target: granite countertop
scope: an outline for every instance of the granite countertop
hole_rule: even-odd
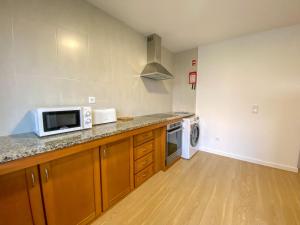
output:
[[[56,135],[40,138],[33,133],[29,133],[7,136],[0,137],[0,165],[7,162],[43,153],[61,149],[75,145],[80,144],[105,137],[147,126],[164,122],[174,119],[188,117],[194,115],[193,113],[164,113],[160,114],[155,114],[135,117],[133,120],[124,122],[118,121],[118,122],[95,126],[91,129]]]

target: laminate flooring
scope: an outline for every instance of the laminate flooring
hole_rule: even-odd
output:
[[[293,225],[300,224],[300,174],[288,172],[207,153],[199,152],[190,161],[182,159],[165,172],[159,172],[92,223],[92,225]]]

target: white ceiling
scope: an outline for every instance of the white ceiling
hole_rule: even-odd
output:
[[[86,0],[145,35],[156,33],[162,37],[164,46],[173,52],[177,52],[218,41],[247,34],[300,23],[300,0]]]

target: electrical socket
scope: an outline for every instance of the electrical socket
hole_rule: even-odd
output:
[[[259,106],[257,104],[253,104],[255,105],[252,105],[252,113],[254,114],[258,114],[259,112]]]
[[[96,102],[96,97],[91,96],[87,98],[89,99],[88,100],[89,104],[95,104]]]

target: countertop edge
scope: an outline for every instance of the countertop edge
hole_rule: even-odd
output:
[[[73,149],[75,149],[82,145],[87,145],[87,147],[90,143],[92,148],[94,142],[97,146],[97,141],[101,147],[101,141],[115,136],[124,134],[136,131],[140,129],[154,127],[153,129],[165,126],[169,123],[171,123],[193,115],[194,114],[190,114],[186,116],[175,116],[170,118],[164,119],[159,119],[158,121],[152,122],[146,124],[142,124],[131,127],[127,129],[115,131],[116,132],[109,132],[102,135],[97,136],[97,135],[86,139],[82,139],[78,141],[66,144],[66,145],[53,146],[52,148],[44,149],[39,150],[43,152],[37,152],[33,151],[25,153],[22,153],[26,155],[19,156],[15,159],[3,161],[3,159],[0,163],[0,175],[4,174],[9,172],[16,171],[16,168],[22,169],[42,163],[56,159],[50,156],[48,160],[39,161],[40,158],[44,158],[48,155],[52,155],[59,154],[66,149],[70,149],[70,152],[74,151],[78,151]],[[19,165],[24,164],[24,167]],[[156,124],[159,127],[155,127]],[[75,153],[70,153],[73,154]],[[61,157],[56,157],[59,158]]]

